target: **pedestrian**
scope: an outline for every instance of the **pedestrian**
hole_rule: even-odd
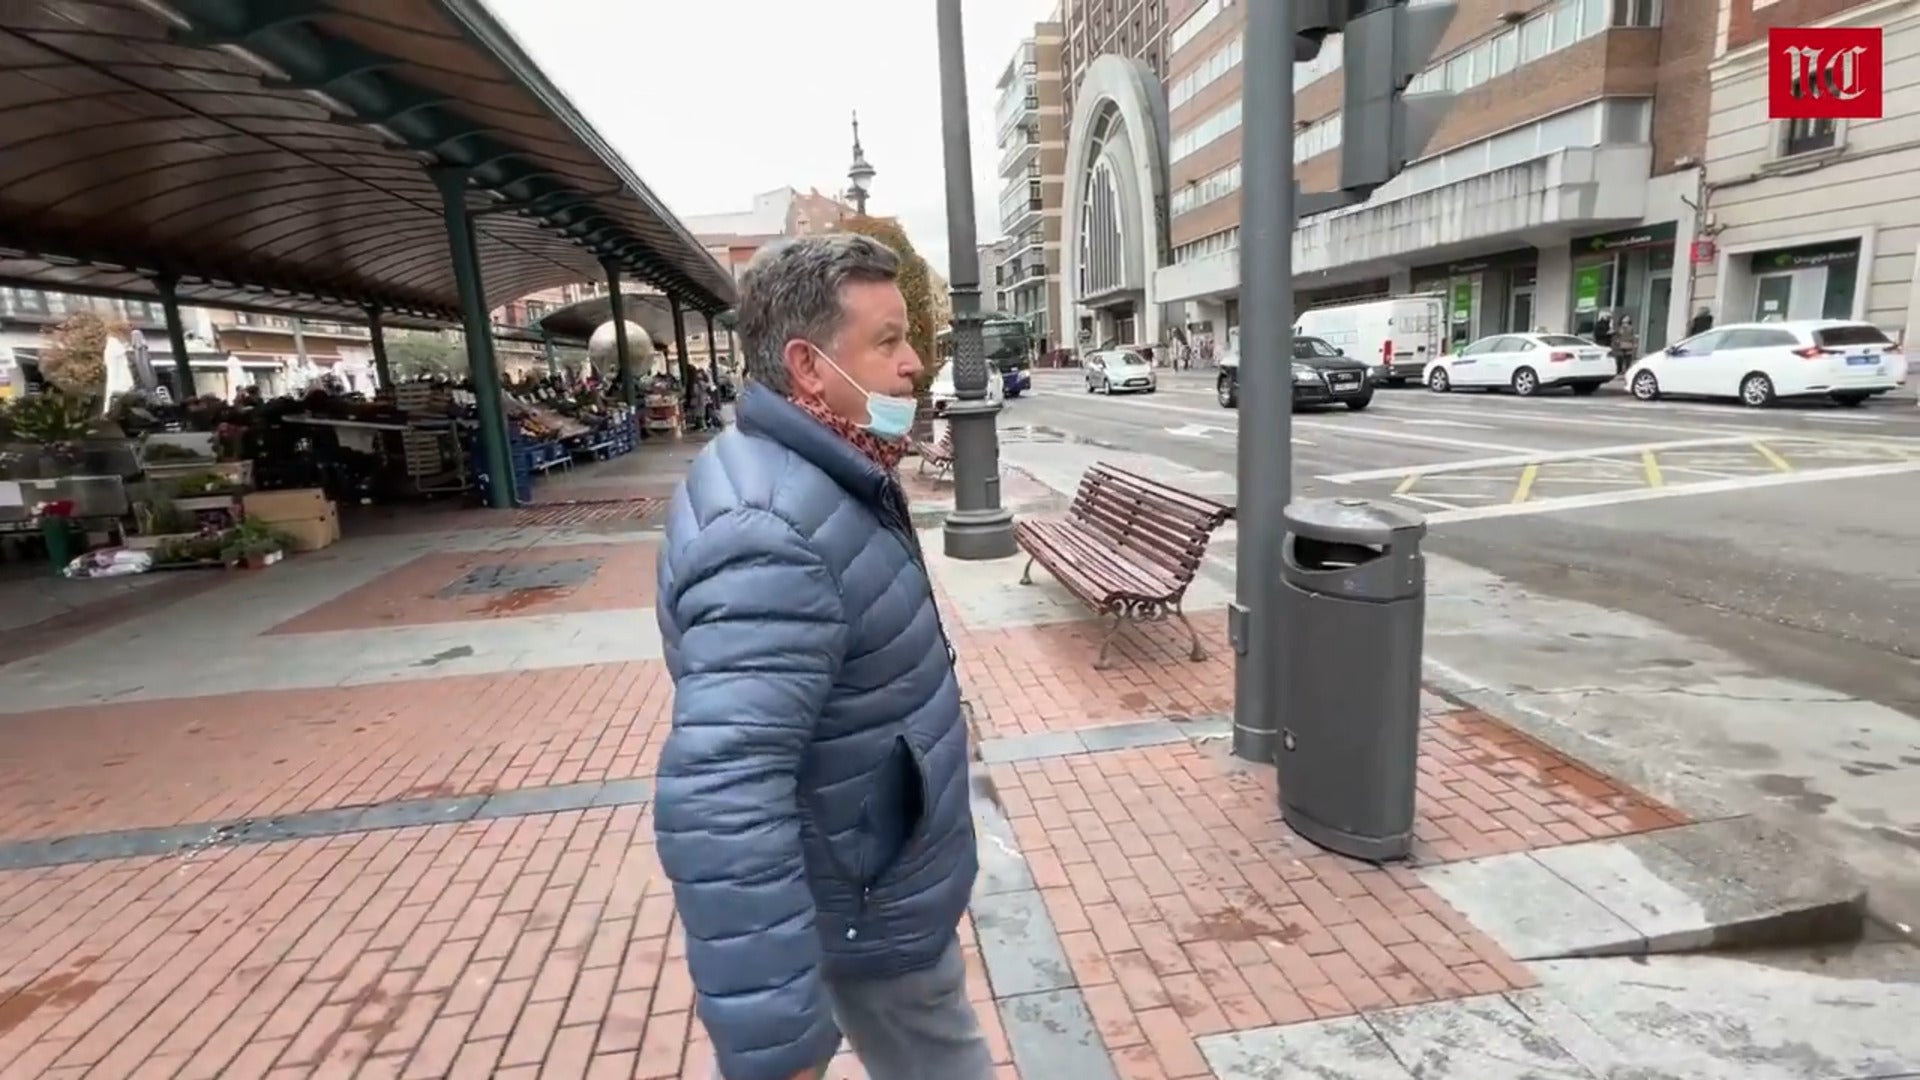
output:
[[[1696,336],[1704,333],[1711,329],[1714,323],[1714,318],[1710,309],[1705,306],[1701,306],[1694,315],[1689,325],[1687,333],[1689,337]]]
[[[1609,346],[1615,363],[1618,374],[1624,374],[1638,357],[1638,339],[1631,316],[1622,313],[1617,320]]]
[[[673,886],[698,1006],[724,1080],[817,1078],[845,1037],[873,1080],[990,1080],[992,1057],[968,997],[958,930],[977,871],[977,854],[969,807],[968,746],[953,658],[897,471],[915,416],[914,379],[924,365],[911,343],[897,254],[864,235],[830,234],[784,241],[759,252],[743,276],[737,321],[750,380],[736,405],[734,423],[699,454],[671,505],[658,564],[658,616],[674,690],[671,727],[659,765],[654,813],[659,858]]]

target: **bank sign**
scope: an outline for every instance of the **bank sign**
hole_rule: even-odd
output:
[[[1883,115],[1884,79],[1883,33],[1880,27],[1772,28],[1768,36],[1768,92],[1769,116],[1774,119],[1799,120],[1878,119]]]

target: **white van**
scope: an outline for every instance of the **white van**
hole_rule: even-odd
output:
[[[1364,302],[1309,309],[1299,314],[1294,333],[1324,339],[1348,357],[1368,365],[1374,382],[1398,386],[1422,378],[1426,363],[1445,352],[1445,298],[1439,294],[1418,294]]]

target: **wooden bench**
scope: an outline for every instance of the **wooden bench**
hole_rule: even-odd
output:
[[[1199,570],[1213,531],[1235,514],[1231,507],[1101,462],[1087,471],[1064,517],[1021,519],[1015,525],[1016,542],[1029,557],[1020,582],[1032,585],[1031,572],[1036,562],[1100,617],[1111,619],[1094,668],[1105,671],[1115,638],[1125,622],[1176,618],[1189,632],[1191,660],[1204,660],[1208,653],[1180,604]]]
[[[936,441],[917,443],[915,448],[919,459],[918,471],[923,476],[929,467],[933,468],[936,478],[943,478],[950,474],[953,464],[952,428],[950,422]]]

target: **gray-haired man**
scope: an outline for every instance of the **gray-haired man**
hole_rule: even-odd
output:
[[[873,1080],[987,1080],[991,1058],[965,991],[965,967],[956,936],[978,865],[968,802],[968,749],[951,654],[896,470],[914,417],[913,381],[923,363],[910,342],[895,253],[865,236],[835,235],[796,240],[761,251],[744,277],[738,324],[751,381],[736,407],[736,424],[704,449],[672,503],[659,568],[659,619],[676,688],[672,730],[662,754],[655,814],[660,858],[673,883],[699,1006],[725,1080],[785,1080],[818,1075],[846,1035]]]

